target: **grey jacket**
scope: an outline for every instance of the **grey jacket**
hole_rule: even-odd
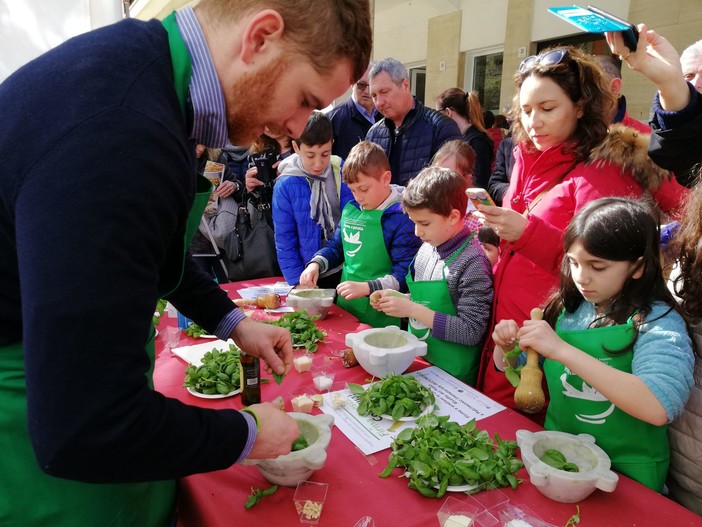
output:
[[[683,412],[669,425],[670,455],[670,465],[667,483],[669,490],[670,497],[685,507],[702,516],[702,359],[698,356],[696,360],[694,375],[695,384]],[[698,322],[693,328],[693,336],[699,353],[702,348],[702,322]]]

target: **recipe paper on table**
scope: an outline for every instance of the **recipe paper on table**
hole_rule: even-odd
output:
[[[450,420],[462,425],[473,419],[479,420],[495,414],[506,408],[453,377],[438,367],[433,366],[409,374],[435,394],[437,407],[433,413],[437,415],[449,415]],[[334,416],[335,420],[334,424],[367,456],[390,447],[393,440],[403,429],[416,426],[416,422],[406,422],[398,423],[372,415],[360,416],[357,411],[358,402],[348,388],[337,392],[347,400],[344,408],[332,408],[331,393],[324,394],[324,403],[320,408],[324,413]]]

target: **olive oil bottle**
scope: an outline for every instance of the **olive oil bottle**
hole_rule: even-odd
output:
[[[260,377],[260,359],[247,354],[242,351],[240,354],[241,370],[241,402],[247,406],[261,402]]]

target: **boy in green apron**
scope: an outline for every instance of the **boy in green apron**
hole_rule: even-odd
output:
[[[611,458],[613,468],[658,492],[662,491],[669,462],[667,425],[683,408],[692,388],[694,356],[685,321],[663,278],[659,255],[660,238],[657,221],[641,203],[619,198],[605,198],[591,202],[575,216],[565,233],[565,255],[560,288],[547,302],[543,321],[526,321],[520,330],[514,320],[502,320],[495,327],[493,338],[497,345],[494,360],[499,369],[504,368],[504,352],[518,339],[521,349],[531,347],[544,357],[544,370],[551,400],[547,410],[545,427],[575,434],[586,433],[595,437],[597,443]]]
[[[474,385],[476,381],[480,349],[488,325],[493,296],[492,273],[490,263],[470,228],[462,221],[468,199],[466,194],[467,180],[454,171],[446,168],[432,166],[424,169],[409,183],[402,197],[402,205],[415,225],[415,231],[424,242],[407,274],[407,281],[410,297],[393,295],[390,291],[381,291],[373,306],[384,313],[395,317],[409,317],[409,331],[428,344],[427,360],[468,384]]]
[[[343,179],[355,197],[343,209],[340,224],[333,237],[326,246],[315,254],[300,277],[300,283],[304,285],[315,285],[320,274],[343,263],[341,283],[337,287],[337,304],[357,317],[360,321],[375,327],[399,325],[400,319],[370,308],[369,297],[374,291],[385,289],[406,291],[405,273],[422,242],[415,236],[412,222],[403,212],[400,202],[403,187],[390,185],[391,175],[389,162],[385,153],[378,145],[363,140],[353,147],[344,165]]]

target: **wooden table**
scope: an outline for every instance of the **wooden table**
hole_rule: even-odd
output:
[[[427,499],[407,487],[407,479],[393,476],[383,480],[377,476],[387,465],[389,449],[370,456],[363,455],[338,429],[334,428],[326,465],[311,476],[310,480],[330,484],[319,525],[323,527],[353,527],[362,516],[374,517],[375,527],[433,527],[438,525],[437,513],[445,499]],[[294,488],[281,487],[250,510],[243,507],[252,488],[265,488],[270,486],[256,467],[235,465],[226,470],[182,478],[179,483],[178,527],[285,526],[300,525],[293,501]],[[681,527],[702,526],[702,518],[629,478],[622,476],[614,493],[596,491],[580,503],[581,527]],[[363,384],[369,376],[360,366],[345,369],[334,352],[345,348],[345,334],[368,328],[345,311],[333,305],[328,317],[317,324],[329,334],[315,356],[329,362],[335,372],[335,382],[354,382]],[[160,336],[157,340],[157,358],[154,379],[156,389],[166,395],[192,405],[217,409],[241,408],[239,397],[214,400],[200,399],[189,394],[182,385],[186,363],[165,349]],[[575,504],[558,503],[545,497],[530,483],[523,468],[517,475],[525,480],[516,490],[502,489],[513,504],[527,506],[548,522],[560,527],[576,512]],[[478,422],[478,427],[506,439],[514,440],[517,429],[537,431],[542,428],[525,417],[511,410],[505,410]],[[290,392],[312,383],[310,373],[300,374],[293,369],[280,386],[272,381],[262,386],[263,401],[283,395],[289,409]],[[274,283],[275,278],[222,285],[232,298],[238,297],[236,290],[246,287]],[[164,319],[159,329],[176,324],[174,319]],[[180,345],[200,343],[183,335]],[[422,368],[427,364],[418,358],[410,370]]]

